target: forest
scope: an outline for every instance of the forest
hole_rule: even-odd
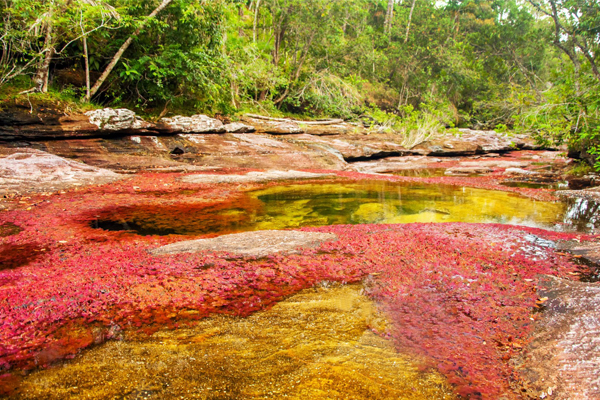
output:
[[[546,144],[566,144],[600,169],[600,41],[600,7],[596,0],[178,0],[3,0],[0,4],[0,101],[22,96],[71,102],[79,107],[124,106],[157,118],[176,113],[191,114],[200,112],[233,116],[249,111],[273,115],[294,115],[309,118],[333,117],[373,123],[397,133],[416,128],[428,131],[458,126],[501,131],[527,132]]]

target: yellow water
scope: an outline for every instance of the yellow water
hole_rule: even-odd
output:
[[[381,181],[365,181],[353,183],[277,186],[248,193],[259,200],[263,207],[253,216],[254,222],[253,229],[281,229],[302,226],[311,226],[340,224],[397,223],[426,222],[468,222],[501,223],[551,228],[564,219],[566,208],[565,204],[539,201],[506,192],[471,188],[436,185],[404,185]]]
[[[450,386],[438,372],[424,368],[420,360],[396,353],[390,342],[374,334],[369,328],[385,331],[385,322],[376,311],[372,302],[362,294],[360,285],[335,286],[323,285],[299,293],[267,310],[245,318],[219,316],[202,320],[194,327],[171,331],[165,330],[141,340],[113,341],[87,351],[58,367],[36,372],[25,378],[15,399],[259,399],[265,398],[316,399],[454,399]]]

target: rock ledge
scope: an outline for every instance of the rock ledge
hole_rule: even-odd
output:
[[[296,231],[275,231],[254,231],[220,236],[215,238],[186,241],[170,244],[151,251],[153,255],[177,254],[182,253],[193,253],[203,251],[216,251],[251,257],[262,257],[274,254],[291,254],[298,253],[300,248],[314,248],[326,241],[337,240],[336,234],[327,233]]]

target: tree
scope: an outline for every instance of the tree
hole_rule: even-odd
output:
[[[121,46],[114,55],[109,63],[106,67],[101,75],[86,96],[86,100],[89,101],[91,97],[95,95],[121,58],[123,54],[131,44],[136,36],[137,37],[149,21],[170,4],[173,0],[163,0],[152,12],[146,19],[139,23],[138,27],[136,29]]]

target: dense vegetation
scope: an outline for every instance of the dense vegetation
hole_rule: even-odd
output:
[[[3,48],[0,63],[0,89],[4,93],[53,91],[105,105],[126,105],[157,114],[183,110],[230,114],[247,110],[352,118],[367,115],[385,126],[431,126],[459,124],[485,128],[528,130],[544,141],[567,142],[575,149],[587,150],[590,162],[600,150],[600,74],[598,70],[600,39],[600,8],[595,0],[293,0],[4,0],[0,5],[0,36]]]

